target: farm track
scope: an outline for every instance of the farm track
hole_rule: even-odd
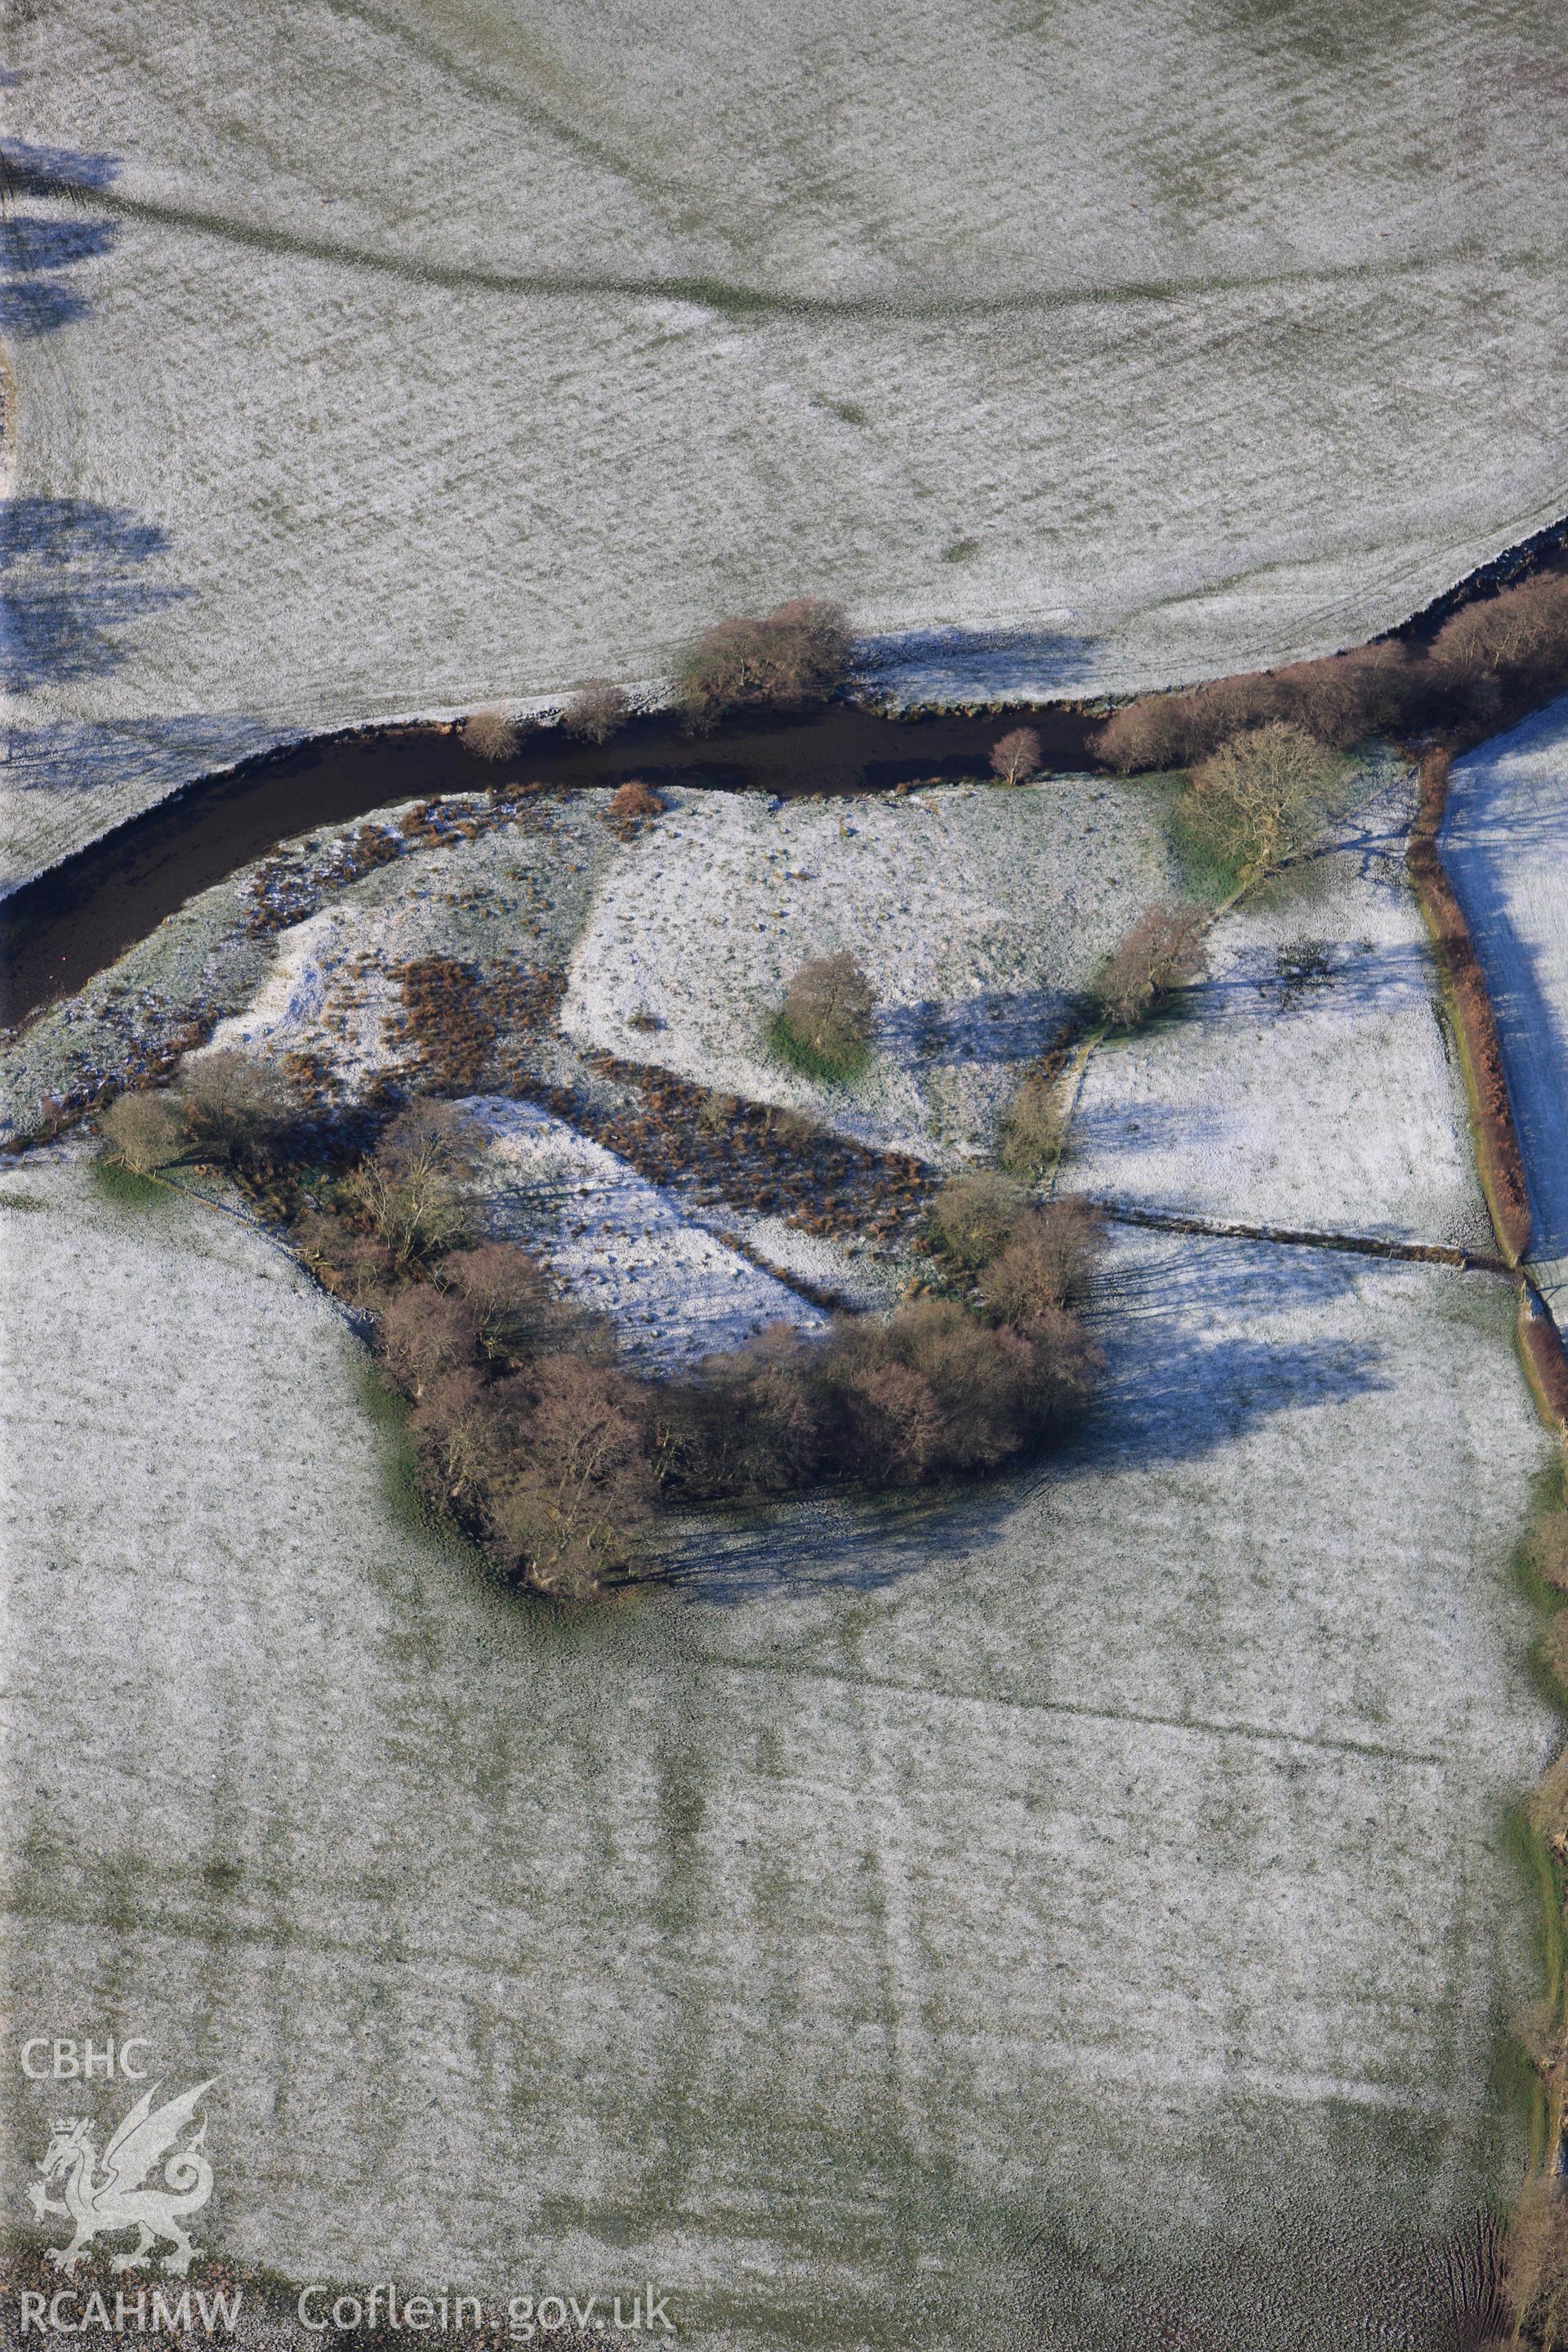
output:
[[[220,213],[137,197],[35,169],[18,176],[26,191],[108,211],[115,216],[210,237],[264,252],[392,277],[452,290],[550,299],[689,299],[726,315],[837,320],[944,321],[1129,304],[1163,304],[1321,284],[1371,283],[1437,270],[1469,257],[1463,244],[1432,254],[1249,274],[1239,272],[973,295],[846,297],[776,292],[721,278],[696,276],[522,271],[418,259],[240,220]],[[1540,267],[1545,257],[1526,250],[1502,257],[1509,268]]]

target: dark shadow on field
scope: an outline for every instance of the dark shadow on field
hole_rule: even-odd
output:
[[[1449,812],[1440,837],[1440,855],[1469,928],[1490,999],[1524,1165],[1533,1229],[1532,1255],[1550,1259],[1568,1254],[1568,1039],[1546,983],[1551,976],[1542,950],[1522,939],[1510,911],[1508,877],[1520,877],[1527,860],[1538,861],[1543,873],[1561,860],[1568,833],[1568,782],[1559,784],[1554,803],[1524,809],[1504,782],[1507,808],[1487,808],[1479,798],[1485,781],[1456,768],[1450,790]],[[1568,943],[1558,953],[1568,959]]]
[[[1100,1277],[1089,1318],[1108,1357],[1105,1384],[1090,1414],[1065,1443],[1025,1468],[949,1493],[886,1499],[827,1495],[742,1517],[717,1513],[667,1556],[672,1581],[690,1599],[728,1606],[781,1592],[805,1598],[814,1591],[878,1591],[926,1570],[950,1570],[989,1547],[1032,1492],[1072,1479],[1207,1456],[1279,1414],[1367,1395],[1388,1386],[1374,1347],[1349,1339],[1281,1342],[1232,1329],[1210,1339],[1215,1324],[1256,1318],[1261,1326],[1282,1309],[1334,1301],[1352,1292],[1367,1269],[1340,1254],[1189,1236],[1142,1236]]]
[[[1107,1374],[1100,1403],[1063,1459],[1081,1470],[1204,1458],[1279,1414],[1370,1393],[1385,1386],[1375,1349],[1348,1339],[1278,1343],[1264,1336],[1273,1316],[1302,1307],[1327,1305],[1353,1293],[1366,1268],[1341,1253],[1171,1234],[1116,1253],[1100,1280],[1089,1318],[1107,1354]]]
[[[928,999],[879,1010],[876,1023],[878,1050],[897,1066],[908,1069],[1013,1063],[1035,1058],[1060,1034],[1071,1000],[1062,990],[1014,992],[995,992],[961,1000]]]
[[[717,1513],[664,1554],[666,1573],[684,1598],[729,1607],[782,1593],[799,1599],[817,1591],[877,1591],[931,1568],[952,1570],[993,1542],[1033,1481],[1013,1475],[950,1494],[928,1494],[893,1499],[823,1494],[749,1514]]]
[[[107,190],[120,177],[120,160],[113,155],[6,138],[2,148],[13,187],[21,194],[47,194],[66,190]]]
[[[876,690],[899,696],[907,691],[917,700],[1043,698],[1065,696],[1091,678],[1097,641],[1075,634],[1031,627],[974,628],[950,626],[866,638],[857,642],[856,681]]]
[[[1074,1152],[1088,1158],[1113,1149],[1119,1155],[1216,1145],[1237,1125],[1235,1111],[1217,1112],[1214,1108],[1135,1099],[1122,1103],[1095,1104],[1079,1108],[1074,1115],[1072,1132]],[[1076,1188],[1075,1161],[1070,1156],[1061,1171],[1061,1191],[1071,1192]],[[1125,1195],[1126,1186],[1117,1187]]]
[[[110,251],[120,230],[116,222],[82,217],[95,190],[106,190],[119,174],[119,162],[110,155],[6,141],[0,147],[0,330],[26,339],[51,333],[83,315],[89,306],[87,294],[64,274]],[[60,196],[78,209],[76,218],[16,214],[17,200],[28,196]]]
[[[78,220],[50,220],[28,215],[0,221],[0,330],[26,338],[49,333],[82,316],[89,306],[82,290],[60,274],[111,249],[119,232],[117,223]]]
[[[1428,1004],[1436,990],[1436,978],[1427,947],[1416,940],[1377,944],[1302,939],[1277,948],[1248,945],[1236,952],[1221,974],[1200,982],[1188,992],[1194,1010],[1237,1011],[1255,1018],[1262,1011],[1272,1016],[1324,1010],[1354,1013]]]
[[[127,656],[113,634],[142,616],[191,592],[142,577],[142,567],[167,551],[168,537],[159,525],[140,520],[129,511],[82,499],[26,497],[0,501],[0,593],[9,625],[0,653],[0,686],[14,693],[47,682],[104,675]]]

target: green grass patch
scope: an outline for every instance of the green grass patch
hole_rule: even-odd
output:
[[[1533,1480],[1531,1521],[1514,1549],[1510,1563],[1514,1584],[1537,1615],[1539,1634],[1542,1637],[1554,1618],[1568,1605],[1568,1598],[1542,1577],[1532,1550],[1531,1537],[1542,1520],[1564,1507],[1564,1478],[1562,1465],[1554,1462]],[[1532,1689],[1557,1715],[1568,1714],[1568,1691],[1548,1661],[1539,1642],[1531,1647],[1528,1664]]]
[[[374,1357],[356,1348],[354,1370],[359,1403],[380,1434],[384,1493],[390,1512],[404,1527],[427,1539],[433,1534],[448,1540],[457,1535],[452,1528],[443,1525],[422,1492],[416,1474],[414,1448],[408,1433],[409,1404],[383,1378]]]
[[[1194,824],[1184,802],[1185,777],[1178,774],[1159,780],[1168,790],[1167,832],[1184,894],[1199,902],[1216,905],[1230,896],[1240,884],[1243,861],[1239,855],[1226,856],[1207,829]]]
[[[1542,1837],[1533,1829],[1522,1807],[1510,1807],[1503,1819],[1503,1850],[1516,1862],[1534,1895],[1534,1946],[1544,2002],[1554,2018],[1561,2020],[1563,1996],[1564,1935],[1563,1875]],[[1531,2172],[1537,2171],[1549,2157],[1547,2086],[1516,2032],[1507,2028],[1496,2037],[1490,2068],[1494,2089],[1521,2113],[1528,2132]]]
[[[152,1177],[140,1174],[108,1158],[98,1158],[91,1162],[92,1181],[103,1197],[122,1208],[144,1210],[154,1207],[167,1207],[172,1198],[170,1187]]]
[[[847,1086],[862,1074],[871,1059],[871,1048],[862,1045],[845,1055],[834,1057],[820,1054],[798,1038],[781,1011],[771,1016],[765,1033],[769,1050],[775,1058],[800,1074],[823,1083]]]

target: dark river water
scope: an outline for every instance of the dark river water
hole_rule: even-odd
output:
[[[784,797],[880,792],[920,780],[986,774],[989,750],[1010,727],[1025,721],[1040,735],[1046,767],[1061,772],[1091,765],[1085,744],[1100,718],[1069,707],[894,718],[852,704],[837,702],[812,711],[747,718],[698,736],[668,712],[635,719],[605,746],[575,742],[553,729],[525,732],[516,758],[495,764],[478,760],[446,729],[411,728],[314,740],[194,783],[81,850],[0,903],[0,1018],[8,1025],[82,986],[188,899],[293,835],[410,798],[542,781],[569,785],[612,785],[638,775],[652,783],[769,793]]]

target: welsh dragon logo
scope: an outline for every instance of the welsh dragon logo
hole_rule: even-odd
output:
[[[215,2077],[153,2106],[159,2085],[144,2094],[114,2130],[100,2163],[89,2118],[58,2121],[29,2194],[36,2216],[66,2215],[75,2227],[68,2245],[46,2250],[56,2270],[72,2276],[93,2239],[135,2229],[139,2234],[135,2247],[111,2256],[113,2272],[146,2266],[158,2241],[168,2241],[173,2250],[161,2257],[163,2273],[184,2276],[202,2249],[194,2245],[182,2222],[207,2203],[213,2186],[213,2171],[204,2149],[206,2119],[183,2146],[175,2145]],[[58,2179],[63,2183],[60,2198],[49,2197],[47,2184]],[[145,2185],[162,2161],[163,2185]]]

